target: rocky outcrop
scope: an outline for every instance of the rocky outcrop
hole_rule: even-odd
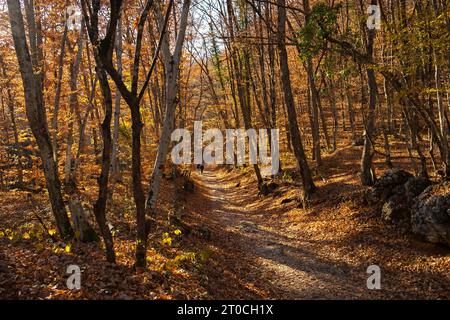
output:
[[[395,192],[397,187],[401,187],[409,180],[407,179],[413,178],[413,175],[406,171],[397,169],[393,169],[385,172],[376,182],[366,195],[366,199],[369,205],[374,205],[386,202]]]
[[[411,208],[414,203],[414,199],[424,191],[431,183],[427,178],[421,177],[411,177],[403,184],[397,185],[395,188],[391,189],[389,198],[384,203],[382,207],[382,218],[386,221],[394,223],[399,225],[406,229],[409,229],[411,218]],[[386,195],[388,192],[385,192]]]
[[[386,221],[394,224],[404,231],[411,231],[415,234],[420,236],[427,241],[434,243],[439,243],[450,245],[450,189],[449,182],[445,182],[437,185],[432,185],[428,179],[423,177],[414,177],[409,173],[403,170],[389,170],[381,176],[375,184],[366,194],[366,201],[371,205],[377,205],[380,209],[382,219]]]
[[[408,179],[408,180],[404,185],[405,194],[408,200],[411,204],[415,197],[419,196],[423,191],[431,185],[431,184],[430,180],[424,177],[415,177]]]
[[[427,241],[434,243],[442,243],[450,246],[450,184],[448,181],[441,184],[432,186],[429,187],[414,200],[411,217],[411,224],[412,232],[420,236]]]

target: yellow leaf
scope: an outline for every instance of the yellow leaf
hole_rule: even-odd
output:
[[[175,236],[176,235],[180,235],[182,233],[181,230],[178,229],[174,231]]]
[[[168,237],[164,238],[161,242],[162,245],[166,245],[166,244],[170,246],[172,243],[172,238]]]
[[[56,234],[56,230],[55,229],[51,229],[49,230],[48,231],[49,235],[51,235],[51,236],[55,234]]]
[[[22,237],[24,238],[22,239],[30,239],[30,235],[27,231],[26,233],[24,233]]]

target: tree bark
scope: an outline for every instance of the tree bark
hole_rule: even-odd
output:
[[[26,110],[28,121],[39,148],[40,155],[42,162],[49,196],[58,231],[62,237],[68,238],[73,236],[73,230],[70,223],[61,193],[61,186],[57,171],[57,167],[53,157],[53,152],[45,114],[45,109],[41,83],[42,75],[34,73],[34,67],[26,39],[23,18],[20,7],[20,0],[7,0],[8,9],[15,49],[18,61],[24,89]],[[36,40],[30,39],[30,44]]]
[[[183,6],[174,53],[170,53],[168,38],[167,34],[164,35],[162,46],[162,51],[166,75],[166,107],[162,130],[156,159],[150,180],[150,188],[147,197],[145,210],[147,215],[155,216],[156,203],[160,187],[161,180],[169,146],[170,135],[173,128],[175,113],[178,103],[177,95],[178,89],[178,79],[181,55],[187,27],[188,17],[191,1],[185,0]]]
[[[112,198],[115,183],[119,180],[120,174],[118,154],[119,154],[119,127],[120,113],[121,97],[120,90],[116,89],[115,94],[114,119],[113,140],[113,144],[111,162],[111,179],[110,198]],[[123,66],[122,63],[123,44],[122,35],[122,19],[119,19],[117,32],[116,47],[116,55],[117,71],[120,77],[122,75]]]
[[[15,102],[11,90],[11,85],[8,80],[6,85],[7,97],[7,104],[10,116],[11,124],[13,132],[13,137],[18,159],[17,166],[17,181],[19,188],[24,186],[23,176],[22,155],[23,154],[21,146],[20,146],[18,129],[17,126],[14,105]],[[0,59],[0,65],[2,73],[3,78],[7,80],[6,66],[1,56]]]
[[[278,47],[280,62],[280,70],[285,102],[287,110],[289,123],[289,129],[292,141],[293,148],[302,179],[305,199],[309,197],[316,190],[306,158],[297,121],[297,114],[295,108],[292,92],[288,59],[285,40],[286,36],[286,0],[277,0],[278,10]]]
[[[104,118],[101,127],[101,133],[103,140],[103,145],[101,167],[101,172],[98,181],[99,190],[96,202],[94,204],[94,214],[105,244],[105,248],[106,258],[108,262],[115,263],[115,255],[113,239],[111,232],[106,222],[106,209],[109,185],[109,178],[112,147],[111,127],[112,115],[112,95],[103,58],[108,51],[111,39],[114,40],[114,34],[110,35],[110,31],[114,31],[115,27],[114,22],[111,22],[105,36],[101,41],[99,38],[98,18],[100,7],[100,0],[93,0],[91,8],[86,0],[82,0],[83,14],[90,40],[92,44],[96,66],[96,72],[103,98],[104,114]],[[121,3],[112,0],[111,13],[115,18],[120,12]]]
[[[372,149],[373,136],[375,128],[375,111],[377,102],[378,92],[375,73],[373,66],[369,65],[366,69],[369,92],[369,108],[365,127],[364,144],[361,162],[361,181],[362,185],[369,186],[375,182],[375,174],[373,170],[372,163],[373,154]],[[367,32],[367,42],[366,51],[368,56],[372,59],[373,57],[373,49],[376,29],[369,29]],[[376,4],[377,0],[372,0],[372,4]]]

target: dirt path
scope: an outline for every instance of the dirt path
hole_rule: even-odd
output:
[[[362,213],[366,209],[356,206],[350,213],[335,206],[332,199],[335,191],[340,197],[346,192],[354,195],[356,186],[334,187],[333,191],[322,187],[318,196],[329,208],[319,206],[310,211],[295,209],[295,204],[280,205],[280,198],[258,197],[256,185],[235,174],[228,174],[221,170],[208,170],[202,175],[194,173],[197,188],[191,199],[191,213],[197,225],[201,225],[209,230],[210,236],[207,242],[212,254],[205,267],[206,280],[205,284],[212,298],[219,299],[403,299],[449,299],[450,289],[448,267],[450,258],[448,250],[435,249],[429,245],[417,244],[407,236],[395,234],[393,229]],[[382,272],[382,290],[368,290],[367,285],[367,267],[373,264],[380,265]]]
[[[306,239],[284,234],[267,223],[265,212],[253,209],[252,202],[256,196],[249,190],[245,190],[236,186],[237,182],[222,176],[216,171],[205,171],[204,175],[197,175],[196,179],[200,190],[208,201],[208,225],[213,225],[213,240],[223,254],[228,255],[228,260],[223,262],[231,269],[225,271],[235,274],[239,282],[247,283],[246,287],[254,290],[255,298],[264,297],[279,299],[324,299],[353,298],[360,297],[363,292],[367,290],[364,277],[359,278],[357,282],[351,280],[347,275],[345,266],[332,264],[315,255],[315,248],[323,244]],[[362,269],[362,274],[366,271]]]

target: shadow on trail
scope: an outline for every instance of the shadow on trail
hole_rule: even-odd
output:
[[[383,290],[372,291],[367,289],[367,267],[378,262],[368,260],[362,255],[354,254],[355,259],[348,263],[341,260],[338,254],[341,247],[353,247],[359,243],[363,246],[368,235],[361,234],[338,240],[315,240],[300,232],[290,235],[279,229],[273,230],[268,218],[277,210],[261,207],[258,203],[257,190],[238,186],[235,175],[224,176],[217,171],[205,171],[203,175],[196,175],[197,187],[195,201],[208,204],[208,209],[204,212],[190,212],[211,229],[211,246],[216,249],[209,264],[212,268],[207,273],[212,282],[209,289],[214,298],[224,299],[229,298],[313,299],[336,299],[411,298],[423,298],[424,294],[414,289],[414,282],[424,278],[436,278],[436,283],[442,283],[442,275],[431,275],[421,272],[410,273],[406,276],[399,270],[395,270],[383,265]],[[319,255],[318,250],[329,245],[330,251],[336,250],[337,257]],[[386,248],[388,241],[384,243],[375,243],[375,245]],[[352,192],[352,188],[348,188],[347,192]]]

